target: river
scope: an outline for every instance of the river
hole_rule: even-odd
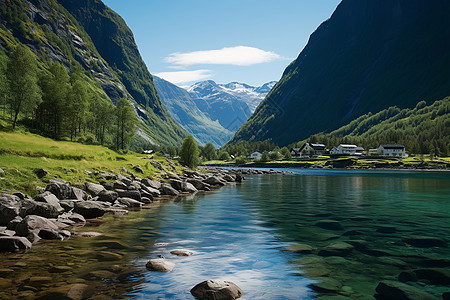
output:
[[[64,241],[47,241],[38,243],[27,253],[2,254],[0,266],[0,298],[54,297],[64,293],[73,285],[83,285],[85,297],[104,295],[102,299],[115,298],[150,299],[194,299],[188,292],[195,284],[208,279],[225,279],[235,282],[244,292],[243,299],[374,299],[375,289],[381,280],[397,280],[399,273],[430,265],[445,268],[450,260],[449,240],[450,232],[450,172],[436,172],[365,170],[293,170],[291,175],[251,175],[241,184],[227,186],[215,191],[155,203],[147,209],[119,218],[107,217],[107,222],[90,224],[76,230],[102,232],[103,236],[92,238],[75,237]],[[145,269],[146,262],[161,255],[175,263],[175,269],[169,273],[155,273]],[[408,284],[439,297],[450,287],[420,280]],[[175,249],[187,249],[195,252],[191,257],[178,257],[169,253]],[[333,246],[343,242],[349,247],[334,253]],[[417,244],[424,239],[438,244],[430,245]],[[1,277],[2,271],[9,274]]]

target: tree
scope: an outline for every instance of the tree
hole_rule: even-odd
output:
[[[291,153],[287,147],[283,147],[281,150],[281,154],[283,155],[284,159],[289,160],[291,160],[292,157]]]
[[[192,135],[188,135],[184,140],[181,147],[180,152],[180,163],[192,169],[196,167],[198,165],[199,161],[199,151],[198,146]]]
[[[219,160],[225,160],[223,161],[230,159],[230,155],[225,151],[221,151],[219,154]]]
[[[43,101],[39,108],[38,115],[39,113],[39,120],[38,122],[42,129],[54,138],[62,138],[64,135],[64,128],[65,130],[64,121],[68,114],[68,97],[70,89],[70,78],[65,68],[59,62],[54,62],[50,64],[49,71],[43,74],[40,80],[40,84],[43,94]]]
[[[126,98],[122,98],[118,100],[115,111],[116,123],[116,149],[125,149],[130,142],[136,131],[137,118],[132,105]]]
[[[269,156],[267,151],[263,151],[260,161],[263,162],[268,162],[269,160]]]
[[[110,101],[102,99],[94,94],[92,94],[89,111],[91,112],[92,122],[94,126],[93,130],[95,134],[96,139],[102,145],[104,145],[107,134],[110,130],[112,126],[112,122],[114,115],[115,107]]]
[[[37,68],[36,60],[34,54],[27,48],[25,46],[19,45],[11,52],[7,66],[7,74],[8,90],[9,94],[7,98],[7,101],[13,116],[12,121],[12,126],[14,130],[20,113],[29,113],[35,110],[38,105],[41,101],[41,92],[38,85]]]
[[[76,138],[77,132],[81,131],[81,124],[85,121],[85,117],[88,105],[87,98],[87,92],[85,84],[81,80],[77,79],[72,85],[67,99],[67,127],[70,133],[70,138],[72,142],[74,135]]]
[[[208,143],[202,148],[201,155],[207,160],[213,160],[217,159],[217,155],[215,147],[210,143]]]

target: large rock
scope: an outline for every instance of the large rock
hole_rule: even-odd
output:
[[[38,195],[34,198],[35,201],[48,204],[55,207],[59,213],[63,213],[65,211],[64,210],[60,204],[58,199],[56,195],[49,191],[47,191],[43,193]],[[65,185],[60,185],[63,186]]]
[[[354,248],[355,247],[345,242],[337,242],[327,246],[321,250],[317,253],[321,256],[345,256],[351,253]]]
[[[418,289],[408,285],[393,281],[381,281],[376,288],[376,292],[380,295],[384,297],[383,299],[394,300],[439,300],[435,297]]]
[[[20,214],[21,203],[20,199],[16,196],[7,194],[3,194],[1,195],[0,196],[0,226],[5,226],[12,220],[17,216]]]
[[[190,291],[193,296],[200,300],[230,300],[239,298],[242,296],[243,292],[237,285],[232,282],[228,281],[220,280],[208,280],[200,283],[193,287]]]
[[[141,193],[144,192],[148,193],[149,194],[153,196],[151,197],[159,197],[161,194],[161,192],[157,189],[147,186],[143,184],[141,184]]]
[[[446,268],[430,268],[426,269],[420,269],[414,270],[414,272],[417,276],[418,279],[423,279],[427,280],[433,284],[437,285],[441,285],[450,286],[450,269]]]
[[[198,189],[194,187],[191,183],[187,182],[182,182],[182,191],[185,192],[190,193],[194,193],[198,191]]]
[[[72,193],[72,189],[68,183],[61,181],[51,180],[49,184],[47,185],[46,190],[46,191],[50,192],[57,197],[57,199],[61,200],[70,198],[70,197]]]
[[[163,170],[163,167],[161,163],[155,160],[153,160],[150,162],[152,165],[152,166],[160,170]]]
[[[23,236],[27,237],[31,234],[39,234],[40,230],[44,229],[49,230],[53,230],[57,231],[59,229],[57,225],[53,222],[43,217],[35,215],[27,215],[16,227],[16,234],[19,236]]]
[[[180,193],[171,186],[171,185],[164,183],[161,186],[160,190],[162,195],[167,195],[174,196],[179,194]]]
[[[23,218],[27,215],[37,215],[46,218],[57,218],[60,214],[64,212],[64,209],[60,206],[59,208],[56,206],[47,203],[34,201],[28,199],[24,199],[23,201],[22,199],[22,204],[20,214]]]
[[[198,190],[204,190],[209,191],[210,189],[210,185],[201,181],[201,180],[194,178],[191,178],[187,179],[187,182],[191,184]]]
[[[103,190],[98,194],[98,198],[101,202],[102,201],[113,203],[117,200],[118,196],[118,193],[114,191]]]
[[[141,202],[137,200],[125,197],[120,197],[122,198],[118,198],[117,200],[119,203],[124,205],[130,208],[140,208],[142,206],[142,202]]]
[[[73,199],[81,201],[83,200],[87,200],[88,198],[88,196],[86,192],[81,189],[76,187],[72,187],[71,190],[71,194],[70,199]]]
[[[141,193],[137,190],[123,190],[117,189],[116,191],[118,195],[118,197],[125,198],[130,198],[139,201],[141,200]]]
[[[311,284],[311,288],[317,292],[324,293],[338,293],[342,287],[342,283],[332,278],[326,277],[321,277],[316,279],[318,282]]]
[[[165,259],[161,258],[157,258],[159,259],[152,259],[147,262],[146,267],[148,269],[152,271],[161,272],[171,272],[173,269],[175,265],[174,263],[170,262]]]
[[[172,179],[170,182],[170,184],[174,189],[178,191],[182,191],[182,183],[184,183],[180,180]]]
[[[85,185],[87,192],[91,194],[93,197],[98,196],[98,194],[102,191],[106,189],[102,186],[103,185],[88,182],[84,184]]]
[[[211,176],[203,180],[203,182],[211,185],[224,185],[224,183],[216,176]]]
[[[97,202],[93,201],[81,201],[79,202],[75,202],[74,205],[74,210],[75,212],[80,214],[87,219],[90,219],[100,217],[104,215],[105,214],[105,210],[102,205]]]
[[[24,237],[14,236],[10,237],[2,236],[0,238],[0,251],[6,251],[13,252],[22,249],[27,249],[31,248],[32,244],[31,243],[28,239]]]
[[[155,180],[147,179],[149,178],[145,178],[143,179],[142,179],[141,183],[148,187],[150,187],[157,190],[161,187],[161,182]]]

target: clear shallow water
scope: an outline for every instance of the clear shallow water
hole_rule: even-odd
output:
[[[396,280],[400,272],[421,267],[445,267],[450,259],[450,172],[438,172],[343,170],[294,170],[292,175],[249,176],[241,185],[228,186],[213,192],[155,204],[149,209],[107,222],[98,227],[86,227],[78,230],[103,232],[104,236],[90,239],[72,238],[68,240],[38,243],[27,254],[1,254],[0,268],[11,268],[15,272],[4,280],[0,279],[0,299],[24,299],[24,295],[48,296],[50,291],[81,282],[92,288],[91,294],[107,295],[113,298],[156,299],[193,299],[189,291],[195,284],[208,279],[226,279],[234,282],[244,290],[243,299],[373,299],[377,284],[383,279]],[[161,254],[177,265],[171,273],[156,273],[145,270],[146,261]],[[343,256],[320,256],[318,251],[336,242],[356,242],[358,248]],[[417,235],[437,238],[447,242],[447,247],[418,248],[404,241]],[[409,284],[440,297],[449,288],[420,281]],[[332,291],[315,293],[308,284],[331,280],[337,287]],[[292,253],[284,250],[287,245],[307,244],[313,249],[311,254]],[[177,257],[170,254],[171,249],[190,249],[196,253],[189,257]],[[340,227],[334,230],[321,228],[315,224],[322,220],[338,222]],[[48,276],[52,282],[37,283],[31,277]],[[69,271],[60,272],[61,266],[70,267]]]

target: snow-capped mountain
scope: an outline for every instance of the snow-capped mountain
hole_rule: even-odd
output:
[[[246,120],[248,119],[276,82],[274,81],[265,84],[259,87],[255,87],[242,83],[234,82],[226,84],[218,84],[211,80],[199,82],[187,87],[181,88],[155,76],[154,77],[154,82],[161,100],[167,108],[172,117],[178,121],[201,145],[210,142],[216,146],[220,146],[227,142]]]

